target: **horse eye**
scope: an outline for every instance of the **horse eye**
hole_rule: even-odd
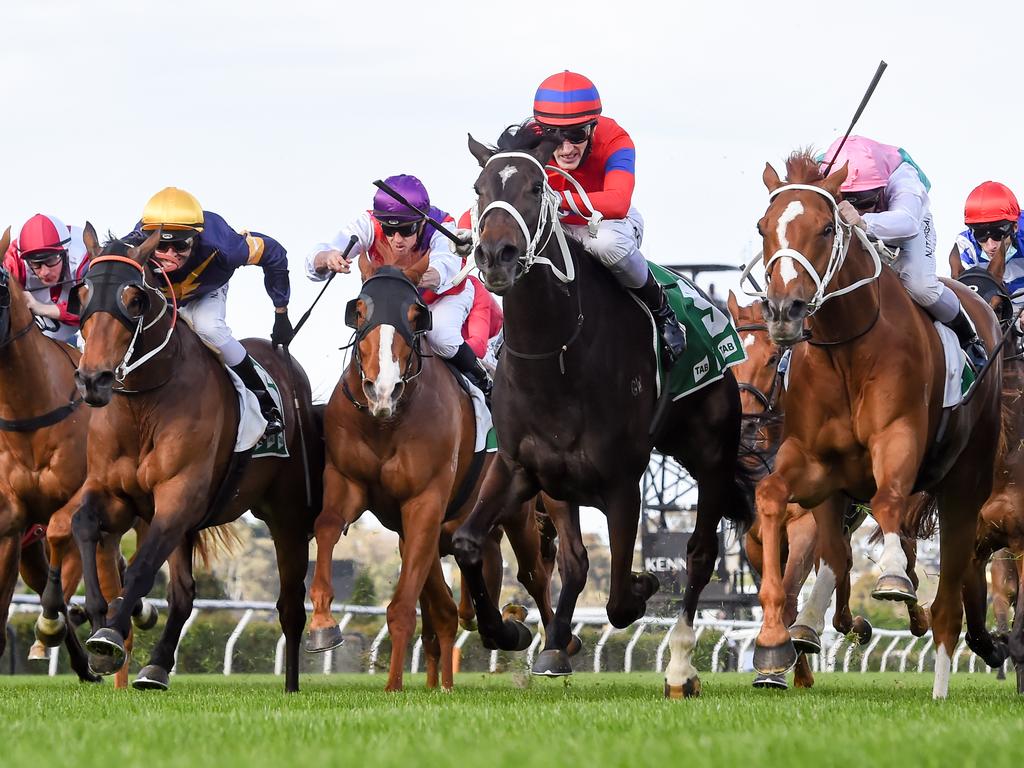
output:
[[[481,193],[478,185],[474,184],[473,188],[474,192],[479,197]]]
[[[533,193],[537,195],[541,194],[543,190],[543,182],[539,181],[533,185]]]
[[[766,366],[771,366],[776,364],[778,360],[778,356],[777,353],[773,353],[768,359]]]
[[[823,236],[826,237],[831,236],[834,232],[834,224],[829,224],[824,227]]]

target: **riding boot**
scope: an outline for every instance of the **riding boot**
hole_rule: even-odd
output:
[[[962,348],[966,354],[971,365],[976,372],[981,370],[988,360],[987,352],[972,322],[965,312],[962,306],[955,318],[944,324],[954,331]]]
[[[240,363],[230,368],[239,376],[243,383],[257,398],[261,412],[268,424],[264,433],[266,437],[272,437],[282,433],[284,429],[283,418],[275,402],[255,368],[254,360],[251,356],[247,355]]]
[[[686,348],[686,334],[667,299],[664,289],[656,280],[652,274],[648,273],[647,281],[641,288],[633,290],[634,294],[646,305],[653,315],[661,337],[663,350],[667,363],[666,367],[671,368],[677,359],[682,356]]]
[[[490,407],[490,398],[493,385],[486,371],[481,364],[475,353],[468,343],[463,343],[449,361],[475,385],[481,390],[485,397],[486,404]]]

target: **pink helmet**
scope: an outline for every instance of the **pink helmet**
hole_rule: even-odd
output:
[[[891,175],[904,161],[897,147],[883,144],[873,140],[858,136],[850,136],[832,165],[833,172],[848,163],[847,177],[841,188],[841,192],[857,192],[885,187]],[[824,155],[824,161],[821,166],[823,173],[842,140],[841,138],[833,142]]]
[[[54,216],[36,214],[23,225],[18,238],[18,252],[22,258],[30,261],[46,259],[55,253],[65,253],[71,237],[69,228]]]

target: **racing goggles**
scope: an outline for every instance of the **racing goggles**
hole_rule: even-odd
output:
[[[1013,223],[1008,221],[973,225],[970,228],[975,240],[980,244],[985,242],[990,239],[998,241],[1001,241],[1009,237],[1013,232]]]

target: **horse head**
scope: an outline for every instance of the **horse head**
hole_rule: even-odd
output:
[[[92,260],[84,281],[74,292],[74,303],[79,307],[82,334],[87,340],[87,351],[82,356],[75,378],[83,398],[90,406],[103,406],[109,403],[115,381],[122,382],[136,365],[130,363],[136,342],[144,331],[151,327],[166,313],[167,303],[163,294],[149,281],[153,274],[147,265],[160,239],[160,231],[155,231],[140,245],[132,246],[121,240],[113,240],[101,248],[94,228],[87,223],[82,237]]]
[[[431,328],[431,315],[416,287],[429,265],[429,255],[423,255],[417,263],[402,270],[389,264],[373,265],[364,252],[358,260],[363,283],[359,296],[347,303],[345,315],[346,324],[355,330],[353,364],[361,379],[361,387],[370,413],[376,418],[389,418],[394,414],[408,382],[417,376],[423,367],[419,347],[421,336]]]
[[[756,226],[763,239],[763,255],[768,285],[764,313],[772,340],[781,346],[790,346],[804,337],[804,319],[813,314],[830,295],[826,291],[845,259],[852,231],[840,219],[837,208],[841,186],[847,175],[846,165],[823,179],[818,164],[807,152],[792,155],[787,161],[787,179],[784,183],[770,164],[766,164],[762,179],[769,191],[770,205]]]
[[[1011,296],[1005,282],[1006,254],[1010,241],[1008,237],[999,243],[998,248],[991,254],[987,264],[981,264],[965,269],[961,260],[958,247],[953,248],[949,261],[953,278],[967,285],[989,304],[1004,328],[1013,320],[1014,313]]]
[[[479,239],[474,255],[484,283],[495,294],[504,295],[520,277],[528,271],[538,252],[543,249],[542,237],[550,238],[558,224],[559,197],[549,186],[545,167],[557,145],[557,139],[545,136],[527,126],[518,130],[510,128],[499,137],[498,148],[487,147],[469,136],[469,149],[483,168],[473,188],[478,196],[475,238]]]

